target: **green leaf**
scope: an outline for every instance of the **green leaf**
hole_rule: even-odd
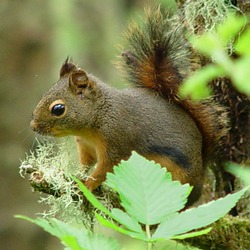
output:
[[[109,173],[107,176],[107,185],[116,190],[120,196],[122,205],[130,216],[137,219],[135,220],[146,225],[152,225],[157,224],[164,220],[168,216],[183,208],[187,200],[187,197],[191,191],[189,184],[181,185],[178,181],[170,182],[170,174],[166,173],[166,169],[161,167],[160,165],[146,159],[133,151],[132,155],[128,161],[123,161],[119,166],[114,168],[114,174]]]
[[[77,183],[80,189],[91,204],[101,211],[103,212],[118,222],[126,226],[129,230],[137,232],[143,235],[145,234],[138,222],[130,217],[129,215],[118,209],[112,209],[112,213],[102,205],[90,191],[84,186],[82,182],[77,179],[73,177],[73,178]],[[96,213],[95,215],[100,222],[104,225],[109,227],[117,231],[131,236],[134,237],[134,234],[131,232],[123,229],[111,222],[105,219],[101,216]],[[142,235],[140,238],[143,237]]]
[[[228,18],[222,24],[218,25],[217,29],[217,33],[220,39],[224,45],[225,46],[233,39],[246,24],[247,19],[243,16],[238,16],[231,14],[230,14]]]
[[[43,219],[41,218],[33,219],[23,216],[18,215],[14,217],[27,220],[41,227],[46,231],[60,239],[63,244],[68,247],[72,250],[94,250],[98,249],[109,250],[111,249],[118,250],[120,249],[116,241],[110,238],[107,238],[99,234],[94,234],[86,229],[85,229],[83,225],[80,227],[66,223],[65,223],[54,218],[49,220]]]
[[[234,65],[234,70],[235,71],[231,72],[231,77],[233,81],[234,84],[239,91],[247,94],[250,95],[250,55],[246,56],[244,56],[236,61]]]
[[[181,240],[185,239],[199,236],[209,233],[212,229],[212,227],[207,228],[202,230],[189,233],[178,235],[171,238],[177,240]]]
[[[209,33],[207,33],[201,36],[197,36],[191,37],[190,41],[194,47],[194,48],[198,50],[205,55],[211,57],[215,51],[223,49],[223,48],[220,41],[217,36],[217,35],[211,32]]]
[[[229,163],[227,167],[226,166],[226,170],[237,176],[239,178],[245,183],[247,184],[245,185],[250,185],[250,168],[245,166],[244,167],[240,165],[233,163]]]
[[[127,214],[123,212],[122,211],[118,212],[120,210],[116,209],[112,209],[112,213],[102,205],[90,191],[84,186],[82,182],[77,179],[73,177],[72,177],[77,183],[80,189],[91,204],[101,211],[103,212],[118,222],[124,225],[129,229],[132,231],[138,232],[142,234],[143,235],[145,234],[141,227],[136,220],[134,220]],[[125,230],[111,222],[105,219],[101,216],[96,213],[95,215],[100,222],[104,225],[113,229],[121,233],[128,235],[132,237],[135,237],[133,233],[129,231]],[[145,236],[138,236],[139,238],[143,238]]]
[[[111,213],[112,213],[114,219],[123,225],[127,227],[126,228],[132,231],[140,233],[144,233],[144,232],[141,227],[139,223],[133,218],[126,213],[119,209],[115,209],[117,208],[113,209],[112,209]]]
[[[41,227],[52,235],[55,236],[61,240],[63,244],[69,247],[73,250],[82,250],[86,249],[80,246],[76,236],[74,236],[80,232],[76,231],[80,229],[78,229],[74,230],[74,229],[62,222],[56,219],[47,220],[42,218],[32,219],[28,217],[24,216],[17,215],[16,218],[20,218],[28,221],[37,225]],[[82,230],[81,234],[80,234],[82,238],[86,237],[86,231]]]
[[[40,218],[34,219],[32,219],[28,217],[20,215],[15,215],[15,218],[23,219],[28,221],[41,227],[46,231],[55,236],[60,237],[62,235],[62,231],[58,228],[57,227],[53,227],[53,221],[51,221],[44,219]]]
[[[73,178],[77,183],[80,189],[91,204],[101,211],[103,212],[118,222],[126,226],[129,230],[137,232],[144,233],[137,221],[132,219],[132,217],[118,209],[112,209],[112,213],[102,205],[90,191],[84,186],[82,182],[77,179],[73,177]],[[106,226],[112,227],[115,230],[121,232],[120,227],[119,227],[113,223],[106,220],[105,219]],[[96,214],[96,216],[100,221],[102,223],[104,222],[98,214]]]
[[[225,215],[231,208],[235,206],[236,203],[242,196],[245,193],[246,189],[240,191],[233,194],[230,194],[223,198],[208,203],[195,208],[188,209],[181,213],[173,216],[160,224],[155,232],[152,237],[152,239],[170,239],[174,237],[198,228],[204,227],[214,222]]]
[[[135,238],[142,240],[147,241],[147,238],[145,232],[139,233],[133,232],[129,230],[123,229],[125,228],[120,227],[108,220],[104,218],[100,215],[96,213],[96,217],[101,224],[116,231],[129,236]]]
[[[86,245],[86,249],[89,250],[95,250],[99,249],[104,250],[120,250],[121,248],[118,244],[116,240],[112,238],[109,237],[109,238],[99,234],[96,233],[92,234],[91,232],[91,234],[88,239],[89,240],[85,243]]]
[[[238,39],[235,45],[235,49],[238,54],[243,55],[250,54],[250,28],[249,28],[245,31],[244,31]]]
[[[63,236],[61,237],[62,241],[63,242],[64,242],[66,246],[70,247],[70,249],[75,250],[81,250],[86,249],[81,247],[80,247],[77,240],[74,236],[68,235],[67,236]]]
[[[222,75],[225,71],[220,67],[213,65],[209,65],[205,67],[196,72],[183,83],[180,88],[179,93],[182,98],[189,96],[191,99],[196,100],[209,96],[211,94],[211,90],[208,86],[207,83],[213,79],[217,77]]]
[[[234,71],[234,65],[232,61],[225,50],[218,50],[213,53],[212,57],[214,61],[217,65],[224,69],[224,71],[228,73],[229,74]],[[217,68],[220,69],[219,67]]]
[[[159,241],[161,242],[155,244],[153,249],[160,250],[202,250],[199,248],[195,248],[197,247],[190,246],[186,244],[181,244],[181,242],[180,241],[172,240],[167,240],[163,241]],[[133,250],[135,250],[134,248]]]
[[[81,181],[74,177],[71,178],[78,184],[78,185],[80,189],[83,193],[84,195],[93,206],[103,212],[111,217],[112,217],[112,215],[108,209],[101,204],[98,200],[85,186]]]

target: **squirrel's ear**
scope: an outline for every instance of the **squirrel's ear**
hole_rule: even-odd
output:
[[[60,70],[60,77],[62,77],[68,75],[72,72],[76,70],[77,70],[77,66],[74,63],[70,62],[69,61],[69,57],[68,57],[63,64]]]
[[[80,95],[82,97],[89,97],[92,92],[93,94],[94,88],[93,83],[90,81],[89,80],[86,74],[83,70],[78,68],[77,70],[73,71],[69,78],[69,86],[72,91],[76,94]]]

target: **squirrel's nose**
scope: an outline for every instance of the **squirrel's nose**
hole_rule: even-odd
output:
[[[30,126],[33,131],[36,131],[37,127],[37,123],[33,120],[30,121]]]

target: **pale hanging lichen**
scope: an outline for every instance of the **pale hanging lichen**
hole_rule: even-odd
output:
[[[203,0],[198,0],[192,1],[188,0],[183,7],[186,23],[190,31],[194,34],[200,34],[206,32],[214,31],[217,25],[225,21],[229,14],[233,12],[240,11],[237,7],[232,4],[231,1],[217,0],[209,0],[211,1]]]
[[[83,222],[88,227],[92,227],[95,210],[83,197],[75,183],[71,177],[74,176],[81,180],[85,180],[88,176],[88,174],[80,164],[78,160],[76,145],[68,137],[59,142],[52,140],[37,140],[37,146],[35,150],[26,155],[26,159],[21,162],[20,170],[20,174],[23,178],[27,173],[30,174],[30,182],[33,189],[46,194],[41,195],[39,202],[48,205],[49,209],[39,214],[45,217],[56,217],[67,222]],[[112,208],[112,201],[114,198],[114,193],[104,185],[99,193],[97,198],[107,207]]]

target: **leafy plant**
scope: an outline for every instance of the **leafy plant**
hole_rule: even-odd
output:
[[[114,172],[107,175],[107,185],[118,193],[121,200],[123,210],[115,208],[109,210],[99,202],[97,198],[77,179],[73,178],[77,183],[80,189],[89,201],[97,210],[95,215],[98,221],[103,225],[131,237],[147,242],[149,250],[152,248],[152,244],[163,240],[178,239],[183,239],[208,233],[211,229],[211,227],[204,229],[207,226],[225,215],[236,203],[245,192],[246,188],[238,192],[201,206],[181,211],[184,207],[192,188],[187,184],[182,185],[180,182],[172,180],[170,173],[166,172],[166,169],[152,161],[149,161],[134,152],[128,161],[124,161],[118,166],[114,168]],[[72,249],[118,249],[116,243],[112,240],[94,234],[86,230],[83,226],[80,228],[73,228],[66,224],[55,219],[46,220],[41,218],[34,220],[19,216],[19,218],[26,219],[42,227],[47,231],[60,239],[64,244]],[[102,244],[108,248],[92,248],[96,244]],[[191,231],[195,229],[201,229],[198,231]]]
[[[41,227],[46,231],[52,235],[60,239],[63,244],[73,250],[95,250],[99,249],[108,250],[112,249],[117,250],[121,249],[118,244],[114,239],[106,237],[102,235],[90,232],[89,230],[85,229],[83,225],[70,225],[67,223],[58,220],[54,218],[49,220],[40,218],[34,219],[29,218],[24,216],[19,216],[19,214],[16,218],[24,219],[33,223]]]
[[[246,16],[238,16],[231,14],[222,24],[218,25],[215,29],[200,36],[193,36],[190,41],[194,48],[206,56],[212,59],[213,63],[203,67],[186,80],[186,82],[181,86],[180,91],[181,96],[185,96],[187,95],[194,99],[199,99],[207,96],[211,92],[207,84],[210,80],[223,76],[227,76],[231,78],[234,85],[238,90],[246,94],[250,94],[250,73],[249,69],[250,65],[250,51],[249,47],[250,41],[250,27],[246,28],[249,22]],[[229,56],[228,50],[231,50],[237,54],[239,58],[235,60]],[[241,34],[239,38],[239,33]]]

